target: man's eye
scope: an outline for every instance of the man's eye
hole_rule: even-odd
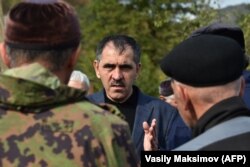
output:
[[[114,68],[116,66],[110,65],[104,65],[104,68],[109,70]]]

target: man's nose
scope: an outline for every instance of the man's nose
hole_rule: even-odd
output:
[[[112,77],[114,80],[118,80],[122,79],[123,75],[121,70],[119,68],[115,68],[117,69],[114,69],[112,76]]]

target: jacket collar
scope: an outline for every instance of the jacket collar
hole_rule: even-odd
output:
[[[65,85],[61,84],[58,78],[42,66],[39,64],[35,63],[30,65],[11,69],[6,71],[2,74],[0,74],[0,106],[10,108],[16,110],[33,110],[36,108],[40,108],[46,106],[54,105],[68,101],[74,100],[78,98],[82,98],[85,96],[85,92],[77,89],[71,88]]]
[[[234,96],[223,100],[213,106],[203,115],[201,117],[198,121],[196,125],[193,129],[193,137],[195,137],[199,135],[205,131],[218,124],[227,120],[234,118],[238,116],[242,116],[249,115],[250,117],[250,113],[247,108],[242,98],[237,96]]]

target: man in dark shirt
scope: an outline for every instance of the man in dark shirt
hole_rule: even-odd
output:
[[[134,39],[125,35],[115,35],[113,36],[107,36],[101,40],[97,47],[96,55],[96,59],[94,62],[94,66],[97,77],[101,79],[104,89],[104,90],[91,95],[88,97],[91,102],[100,103],[106,102],[114,105],[120,109],[129,125],[132,132],[132,138],[137,150],[138,154],[143,150],[143,138],[144,134],[142,126],[143,121],[151,122],[153,118],[158,119],[156,133],[158,138],[159,148],[169,150],[176,147],[190,139],[190,131],[184,123],[175,108],[172,107],[168,104],[157,98],[143,94],[138,87],[134,85],[134,82],[137,78],[139,74],[141,66],[140,59],[140,47]]]
[[[111,100],[107,97],[106,93],[104,93],[105,99],[105,103],[111,104],[116,106],[119,110],[125,116],[126,120],[128,123],[131,131],[132,131],[134,124],[135,116],[135,112],[129,112],[132,111],[136,108],[137,104],[138,93],[138,89],[137,87],[133,87],[133,92],[132,94],[125,102],[121,103],[117,103]]]

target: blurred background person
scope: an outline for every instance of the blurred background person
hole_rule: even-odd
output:
[[[173,91],[171,84],[171,79],[167,79],[167,80],[162,81],[159,86],[159,98],[164,101],[168,103],[174,107],[176,107],[176,103]]]
[[[68,86],[78,89],[82,90],[86,92],[88,94],[90,86],[90,82],[88,77],[87,76],[87,75],[80,71],[74,70],[71,75],[70,78],[69,83],[68,81]]]

